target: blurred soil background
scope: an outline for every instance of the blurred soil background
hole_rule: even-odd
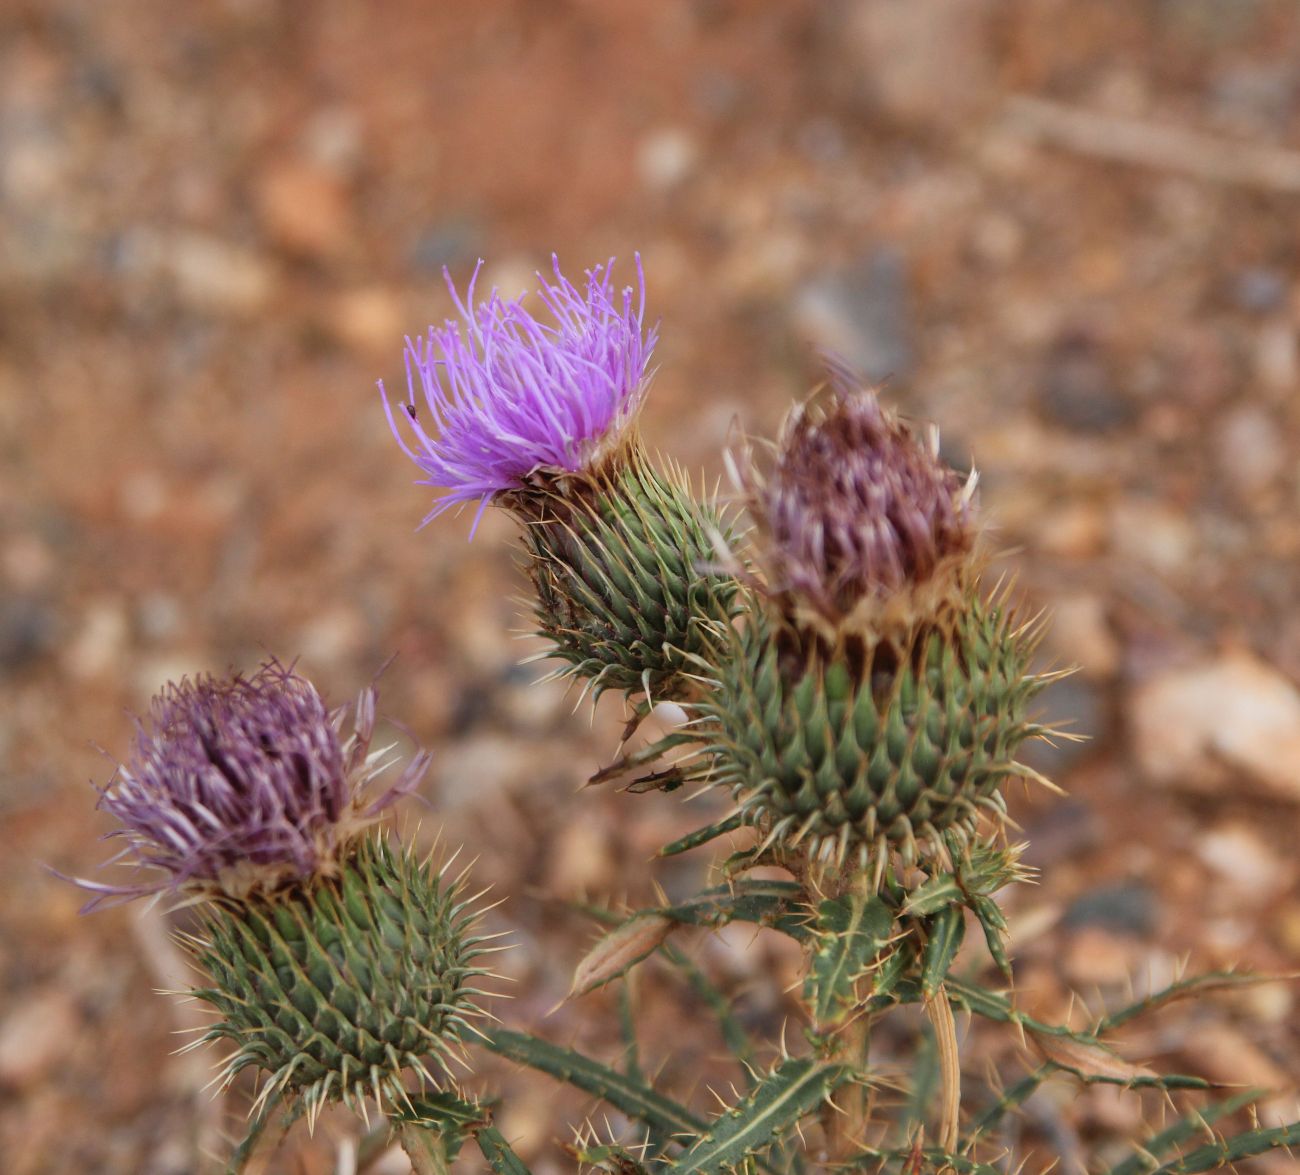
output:
[[[1029,606],[1053,610],[1046,658],[1081,668],[1045,695],[1048,714],[1088,736],[1037,758],[1070,795],[1015,798],[1043,882],[1010,897],[1022,1001],[1035,1013],[1067,1015],[1073,989],[1095,1011],[1190,967],[1300,970],[1300,335],[1300,8],[1291,0],[758,0],[193,1],[0,0],[0,1167],[6,1172],[195,1172],[238,1131],[246,1091],[212,1100],[210,1054],[171,1053],[197,1013],[153,991],[181,985],[160,915],[124,907],[79,918],[82,896],[46,870],[90,874],[110,850],[93,800],[151,695],[167,678],[294,656],[333,701],[345,701],[387,661],[380,706],[438,755],[410,828],[466,847],[477,878],[507,900],[489,920],[516,933],[504,1019],[611,1060],[620,1054],[613,992],[555,1011],[593,927],[564,904],[583,897],[653,902],[650,877],[677,895],[705,879],[704,853],[648,868],[654,848],[716,813],[723,802],[578,789],[614,753],[622,714],[611,698],[596,713],[534,680],[508,520],[490,514],[471,545],[466,515],[416,530],[430,500],[387,432],[374,380],[403,388],[402,339],[451,311],[440,270],[519,292],[555,250],[570,275],[615,254],[625,278],[639,249],[662,339],[644,426],[653,444],[713,478],[734,425],[765,434],[817,379],[820,347],[887,381],[888,400],[938,425],[954,462],[978,461],[984,504]],[[1295,1119],[1300,1046],[1293,988],[1275,983],[1168,1013],[1131,1036],[1129,1056],[1221,1081],[1267,1086],[1266,1120]],[[728,1072],[702,1006],[657,962],[638,979],[644,1067],[703,1111]],[[1034,1099],[1012,1155],[1065,1173],[1094,1168],[1140,1128],[1133,1100],[1061,1082]],[[681,938],[759,1032],[780,1033],[797,961],[777,941],[730,934]],[[550,1083],[479,1058],[503,1098],[497,1120],[539,1175],[573,1169],[559,1147],[593,1107]],[[336,1113],[310,1139],[296,1131],[267,1170],[341,1171],[358,1124]],[[993,1064],[1012,1080],[1028,1066],[1011,1032],[966,1042],[972,1081]],[[897,1066],[908,1044],[882,1042],[881,1064]],[[1253,1170],[1298,1170],[1280,1157]]]

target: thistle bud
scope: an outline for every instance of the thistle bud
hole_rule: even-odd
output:
[[[756,522],[755,563],[766,575],[752,590],[749,623],[731,635],[716,658],[715,691],[702,705],[712,739],[708,758],[714,782],[731,788],[744,821],[766,833],[766,844],[788,864],[802,858],[871,870],[878,884],[891,862],[944,861],[974,834],[981,813],[1004,814],[1001,790],[1008,779],[1031,773],[1015,760],[1017,747],[1040,729],[1026,719],[1027,705],[1042,683],[1028,672],[1034,634],[1014,624],[1001,600],[985,601],[979,592],[972,480],[963,481],[940,461],[933,439],[926,445],[879,404],[873,391],[855,391],[841,381],[830,405],[796,409],[781,435],[770,472],[742,474]]]
[[[261,1097],[283,1094],[301,1102],[312,1120],[327,1101],[340,1100],[356,1110],[369,1098],[395,1109],[407,1100],[404,1077],[408,1070],[423,1084],[445,1084],[480,1011],[475,980],[487,971],[474,965],[485,939],[473,935],[475,915],[456,882],[448,882],[441,871],[378,838],[368,838],[335,875],[238,905],[208,907],[200,932],[184,941],[213,982],[193,993],[213,1007],[220,1018],[197,1043],[228,1041],[236,1045],[221,1074],[227,1082],[248,1066],[268,1073]]]
[[[756,557],[766,576],[766,590],[791,625],[821,633],[832,641],[841,632],[899,636],[953,608],[960,608],[971,577],[977,534],[973,497],[975,476],[963,480],[938,457],[938,434],[932,431],[925,443],[880,403],[874,391],[854,389],[838,375],[830,404],[815,399],[794,408],[783,427],[770,471],[763,475],[752,466],[740,475],[756,525]]]
[[[640,442],[634,422],[649,382],[648,366],[657,332],[644,330],[644,279],[638,261],[639,297],[629,288],[616,295],[608,266],[588,271],[585,292],[567,281],[555,263],[555,284],[542,280],[539,294],[551,321],[542,323],[524,308],[523,299],[507,302],[496,292],[475,308],[473,280],[464,301],[451,288],[463,323],[450,322],[407,348],[408,399],[397,413],[385,398],[390,425],[405,451],[426,474],[420,482],[443,490],[426,521],[452,506],[478,502],[475,524],[490,502],[508,509],[523,523],[528,571],[535,589],[537,622],[567,674],[588,679],[595,689],[678,697],[686,688],[685,670],[715,622],[727,620],[733,585],[729,577],[700,570],[712,561],[714,532],[723,528],[716,511],[695,501],[681,475],[654,467]],[[425,430],[417,401],[417,386],[436,430]]]
[[[134,752],[102,794],[100,806],[118,819],[126,846],[118,856],[141,874],[133,885],[78,882],[108,899],[167,893],[200,906],[200,929],[181,940],[212,983],[194,991],[220,1018],[197,1043],[230,1040],[237,1047],[223,1070],[226,1081],[250,1065],[270,1074],[261,1094],[297,1098],[313,1119],[325,1101],[402,1101],[405,1070],[430,1083],[456,1053],[477,1009],[474,959],[484,950],[471,932],[474,916],[454,881],[367,831],[391,802],[415,786],[429,759],[418,754],[390,788],[373,797],[371,783],[388,764],[386,754],[369,750],[376,720],[373,688],[361,693],[350,735],[343,737],[345,712],[328,709],[310,682],[272,660],[251,677],[206,678],[170,685],[154,699],[149,724],[140,723]]]

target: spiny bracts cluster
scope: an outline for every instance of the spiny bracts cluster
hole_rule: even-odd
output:
[[[209,907],[201,931],[185,940],[212,983],[194,992],[221,1016],[196,1043],[228,1041],[236,1047],[221,1073],[227,1083],[251,1065],[267,1074],[260,1097],[288,1095],[301,1103],[312,1122],[326,1101],[338,1100],[363,1113],[369,1098],[383,1111],[409,1104],[405,1073],[413,1073],[421,1084],[436,1087],[452,1079],[451,1065],[463,1061],[463,1042],[477,1031],[472,1022],[484,1015],[476,1000],[486,994],[475,981],[490,972],[475,963],[488,950],[485,937],[473,934],[476,913],[458,878],[448,880],[446,870],[378,840],[369,840],[333,875],[236,908]]]

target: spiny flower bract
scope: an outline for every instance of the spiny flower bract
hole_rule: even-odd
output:
[[[375,724],[375,693],[372,687],[359,694],[352,733],[344,738],[345,709],[330,710],[309,681],[273,659],[251,676],[202,677],[169,684],[154,698],[147,723],[138,719],[134,750],[102,792],[99,806],[121,824],[110,836],[127,841],[113,861],[134,865],[146,875],[135,884],[117,885],[81,880],[77,883],[106,897],[128,898],[168,891],[240,898],[335,869],[341,849],[389,803],[415,786],[428,764],[428,754],[418,753],[394,785],[375,798],[368,797],[367,784],[386,767],[384,754],[369,752]]]
[[[526,296],[507,301],[495,288],[485,303],[473,304],[479,265],[462,300],[448,274],[447,282],[462,321],[449,320],[420,339],[407,339],[405,358],[409,394],[396,413],[379,383],[389,423],[402,449],[427,475],[417,482],[443,491],[425,521],[456,505],[479,501],[475,523],[496,494],[521,488],[538,470],[572,474],[592,467],[614,446],[639,407],[647,382],[647,367],[656,339],[656,329],[643,330],[645,280],[637,257],[639,298],[630,286],[616,292],[612,279],[613,261],[587,271],[584,290],[565,279],[553,257],[554,285],[539,275],[538,295],[553,322],[542,322],[525,308]],[[421,419],[416,392],[422,396],[432,419],[430,428]]]

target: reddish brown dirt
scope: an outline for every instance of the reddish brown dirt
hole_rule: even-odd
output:
[[[125,908],[78,918],[79,895],[47,870],[88,873],[106,853],[92,789],[129,744],[129,719],[167,677],[290,656],[339,701],[399,654],[382,679],[382,708],[438,753],[416,835],[465,844],[478,878],[507,900],[491,920],[517,932],[505,1019],[612,1059],[618,1050],[613,998],[601,993],[552,1014],[591,928],[561,904],[580,895],[652,901],[651,877],[678,893],[703,879],[703,859],[648,869],[652,850],[713,808],[576,788],[614,749],[620,716],[529,685],[508,521],[491,515],[471,545],[465,517],[415,530],[428,501],[386,430],[373,381],[401,382],[401,338],[449,312],[441,265],[462,281],[482,255],[488,279],[518,290],[555,250],[569,270],[640,250],[663,339],[644,425],[654,445],[715,477],[733,423],[763,434],[817,378],[816,347],[834,348],[890,379],[887,397],[944,430],[946,453],[980,464],[984,503],[1030,605],[1057,608],[1048,655],[1083,667],[1049,706],[1092,738],[1043,760],[1071,797],[1016,801],[1044,878],[1013,899],[1023,999],[1063,1014],[1073,987],[1095,1004],[1189,962],[1284,972],[1300,967],[1300,752],[1274,727],[1251,733],[1270,704],[1286,715],[1300,677],[1299,193],[1281,169],[1255,171],[1221,144],[1300,151],[1300,16],[1287,0],[975,1],[951,13],[927,2],[477,0],[475,4],[10,0],[0,6],[0,447],[0,1164],[6,1172],[190,1172],[238,1126],[239,1107],[201,1093],[210,1058],[171,1055],[186,1014],[151,990],[169,982],[159,920]],[[1133,1042],[1142,1056],[1221,1080],[1289,1087],[1300,1064],[1291,987],[1273,985],[1164,1019]],[[703,1109],[727,1071],[697,1008],[662,969],[642,980],[644,1064]],[[544,1082],[484,1064],[503,1100],[499,1120],[538,1174],[569,1169],[556,1146],[592,1107]],[[1063,1086],[1034,1106],[1030,1169],[1077,1144],[1097,1162],[1138,1126],[1124,1101]],[[779,1031],[796,962],[778,944],[731,936],[687,944],[740,995],[747,1019]],[[270,1170],[326,1172],[356,1124],[342,1115],[280,1149]],[[1185,668],[1227,658],[1247,669],[1204,685],[1212,697],[1154,707],[1146,691]],[[1029,127],[1025,95],[1089,113],[1100,131],[1086,144]],[[1218,689],[1247,722],[1173,758]],[[1147,165],[1107,157],[1132,122],[1153,142]],[[1015,1042],[971,1042],[972,1073],[990,1056],[1018,1074]],[[1184,130],[1210,137],[1210,148],[1164,150]]]

